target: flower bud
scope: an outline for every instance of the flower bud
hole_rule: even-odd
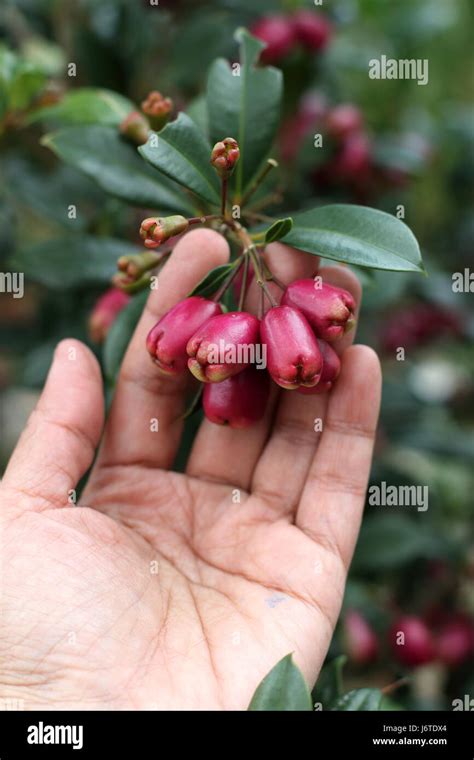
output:
[[[209,383],[205,386],[203,396],[203,407],[205,415],[211,422],[221,425],[228,425],[232,428],[245,428],[257,422],[263,417],[268,400],[270,387],[269,375],[266,371],[249,367],[241,372],[218,383]]]
[[[186,346],[190,338],[202,324],[222,312],[219,304],[198,296],[192,296],[180,302],[170,309],[158,322],[152,329],[148,335],[146,342],[147,349],[155,362],[163,372],[174,375],[184,371],[187,365]]]
[[[332,35],[332,26],[325,16],[308,10],[300,10],[293,16],[293,23],[297,39],[306,47],[311,51],[317,52],[322,50],[326,47],[330,40]]]
[[[430,631],[424,622],[419,618],[415,616],[402,616],[393,624],[389,632],[389,639],[394,656],[398,662],[409,667],[415,667],[432,661],[435,655],[434,642]]]
[[[211,163],[216,170],[220,177],[225,178],[229,177],[232,173],[239,158],[240,152],[237,141],[234,138],[228,137],[223,140],[215,144],[211,153]]]
[[[255,316],[245,312],[229,312],[210,319],[196,331],[187,344],[188,362],[188,367],[195,377],[203,382],[220,382],[227,378],[240,372],[255,360],[255,347],[259,339],[259,320]]]
[[[150,125],[147,119],[142,114],[137,111],[132,111],[124,119],[119,126],[120,133],[131,142],[137,145],[141,145],[147,142],[148,136],[150,129]]]
[[[357,665],[364,665],[373,661],[378,657],[379,647],[378,639],[374,631],[365,618],[357,610],[349,610],[345,616],[344,623],[343,634],[348,655],[350,660]]]
[[[254,24],[251,28],[251,33],[266,44],[266,48],[261,52],[261,61],[265,63],[276,63],[285,58],[295,45],[296,40],[294,27],[290,20],[287,16],[274,14],[261,19]]]
[[[351,294],[346,290],[323,283],[320,288],[313,279],[301,279],[293,282],[285,289],[281,304],[292,306],[301,310],[313,328],[319,338],[331,342],[339,338],[355,326],[355,301]]]
[[[266,346],[267,354],[268,370],[274,381],[282,387],[288,389],[295,389],[301,386],[308,387],[314,387],[319,381],[323,364],[323,359],[315,336],[310,326],[301,311],[290,306],[285,305],[271,308],[262,319],[261,328],[261,341]]]
[[[117,262],[118,269],[125,274],[130,280],[135,281],[143,275],[147,271],[156,267],[161,262],[163,257],[161,253],[156,253],[150,250],[142,253],[125,255],[120,257]]]
[[[156,248],[170,238],[183,232],[188,228],[189,224],[188,220],[184,217],[180,215],[174,215],[169,217],[157,218],[148,218],[142,221],[140,228],[140,236],[144,241],[144,245],[148,248]]]
[[[141,105],[142,111],[149,119],[151,125],[154,130],[158,130],[162,128],[169,119],[173,110],[173,101],[168,97],[163,97],[161,93],[157,91],[151,91]]]
[[[323,366],[320,379],[317,385],[311,388],[306,388],[302,387],[296,390],[301,394],[308,395],[322,394],[331,390],[340,372],[341,365],[340,358],[331,346],[325,341],[318,339],[317,342],[323,358]]]
[[[104,341],[110,328],[118,315],[130,300],[130,296],[117,288],[110,288],[99,297],[89,317],[89,333],[90,337],[93,342],[100,343]]]

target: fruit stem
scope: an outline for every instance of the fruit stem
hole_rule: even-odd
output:
[[[241,267],[244,262],[244,258],[242,255],[235,263],[233,270],[230,273],[221,286],[216,292],[212,300],[217,303],[221,298],[230,286],[240,270]]]
[[[243,207],[260,186],[263,182],[271,170],[278,167],[278,162],[274,159],[268,159],[266,164],[257,176],[255,180],[246,192],[241,199],[240,206]]]
[[[246,252],[245,254],[243,254],[244,267],[242,279],[240,295],[239,296],[238,311],[242,311],[246,293],[248,276],[249,266],[249,256]]]

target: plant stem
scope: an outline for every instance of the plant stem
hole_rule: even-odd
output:
[[[213,301],[218,302],[230,286],[240,270],[241,267],[244,262],[244,258],[242,255],[239,260],[237,260],[232,271],[230,273],[221,286],[216,292],[213,298]]]
[[[243,256],[244,258],[244,267],[240,294],[239,296],[238,311],[242,311],[245,298],[246,294],[248,275],[249,267],[249,256],[246,252]]]
[[[226,218],[227,195],[228,185],[228,181],[227,177],[222,177],[221,192],[221,213],[222,217]]]
[[[213,215],[207,215],[199,217],[192,217],[187,220],[189,224],[189,225],[198,224],[204,224],[209,221],[221,219],[222,218],[220,214],[215,214]]]
[[[252,195],[253,195],[263,182],[269,173],[272,169],[278,167],[278,162],[273,159],[268,159],[265,165],[261,171],[257,176],[255,180],[250,187],[243,196],[240,203],[240,205],[242,208]]]

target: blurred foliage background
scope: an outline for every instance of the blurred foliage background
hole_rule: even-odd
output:
[[[406,221],[419,239],[429,277],[388,272],[360,273],[364,287],[364,304],[358,338],[380,351],[384,370],[383,408],[371,483],[429,486],[429,508],[367,506],[360,540],[351,570],[343,613],[327,659],[347,654],[346,686],[377,686],[386,690],[386,709],[452,709],[452,700],[474,694],[474,674],[466,640],[474,611],[472,521],[474,482],[473,292],[453,292],[452,275],[473,266],[474,112],[473,101],[472,6],[469,0],[327,0],[320,11],[331,21],[333,33],[324,51],[311,53],[296,46],[275,62],[285,73],[283,125],[278,145],[288,209],[335,201],[365,203],[395,214],[403,206]],[[298,8],[314,9],[312,2],[266,0],[160,1],[158,7],[141,0],[4,0],[0,9],[0,270],[11,271],[15,261],[29,261],[22,300],[2,293],[0,307],[1,462],[3,466],[43,383],[56,341],[71,334],[90,343],[87,320],[98,297],[107,287],[121,245],[138,243],[137,229],[144,212],[104,193],[92,179],[59,161],[39,140],[51,125],[37,116],[41,108],[61,101],[66,93],[81,87],[108,88],[138,104],[152,88],[172,97],[178,110],[198,105],[209,65],[218,54],[235,61],[234,30],[278,13],[286,17]],[[347,102],[359,108],[364,157],[348,171],[335,170],[334,144],[314,151],[313,135],[321,131],[322,113]],[[421,618],[433,639],[436,653],[424,664],[400,663],[389,644],[389,632],[401,614]],[[409,80],[369,80],[368,61],[381,56],[429,60],[429,85],[423,86]],[[104,236],[112,243],[108,255],[86,248]],[[397,347],[405,347],[405,359],[397,358]],[[74,219],[67,211],[73,204],[78,210]]]

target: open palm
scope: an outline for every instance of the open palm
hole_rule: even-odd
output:
[[[281,657],[292,651],[309,684],[315,681],[330,643],[359,526],[370,465],[380,394],[380,371],[375,353],[363,346],[348,347],[346,337],[339,349],[344,352],[342,373],[331,396],[305,396],[276,390],[265,418],[253,428],[239,431],[203,423],[194,444],[185,475],[170,471],[182,432],[181,416],[186,396],[185,382],[161,377],[144,350],[145,336],[158,317],[191,289],[210,267],[223,263],[228,256],[227,243],[214,232],[202,230],[189,233],[178,245],[160,277],[158,290],[152,293],[125,357],[98,456],[78,507],[74,505],[74,488],[93,460],[103,427],[103,392],[98,364],[85,346],[71,339],[60,343],[42,397],[23,434],[2,481],[2,593],[0,697],[24,700],[25,709],[245,709],[259,681]],[[267,255],[274,272],[284,281],[314,274],[315,258],[273,243]],[[360,295],[356,279],[343,267],[326,268],[325,279]],[[257,303],[254,283],[247,298],[250,309]]]

